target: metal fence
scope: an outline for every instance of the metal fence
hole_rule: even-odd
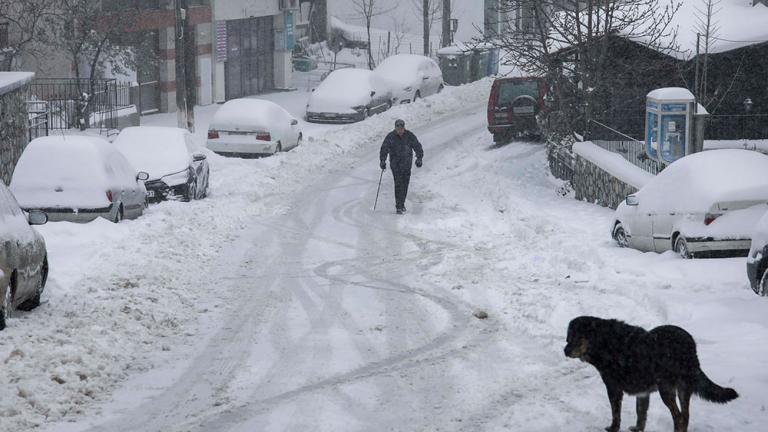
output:
[[[615,141],[593,140],[594,144],[608,151],[621,155],[624,159],[647,172],[656,175],[664,168],[662,164],[648,157],[645,150],[645,143],[641,141]]]
[[[294,84],[310,90],[316,87],[332,72],[337,69],[348,68],[354,68],[354,64],[328,61],[313,61],[311,64],[307,65],[306,61],[302,59],[300,66],[294,70],[293,75]]]
[[[749,140],[768,139],[768,114],[744,114],[742,115],[710,115],[707,119],[705,130],[705,139],[710,140],[722,140],[745,139]]]
[[[550,171],[556,178],[570,182],[573,180],[575,163],[575,157],[571,150],[571,146],[562,145],[549,141],[548,140],[547,146],[548,164],[549,162]]]
[[[49,134],[49,115],[48,117],[49,110],[47,102],[43,101],[28,101],[27,104],[29,141],[39,137],[46,136]]]
[[[117,127],[117,110],[131,105],[130,84],[112,79],[75,79],[43,78],[33,80],[29,88],[28,99],[31,103],[45,103],[47,107],[47,124],[49,129],[62,129],[77,128],[81,126],[88,128],[113,129]]]

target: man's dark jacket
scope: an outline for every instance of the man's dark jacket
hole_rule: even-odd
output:
[[[385,138],[380,151],[380,162],[385,162],[389,154],[390,167],[394,174],[410,174],[413,158],[414,151],[417,159],[423,158],[423,151],[422,146],[414,134],[406,129],[401,137],[394,131],[390,132]]]

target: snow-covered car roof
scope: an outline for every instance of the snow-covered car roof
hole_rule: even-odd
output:
[[[410,84],[414,81],[420,79],[417,74],[419,66],[426,61],[435,62],[431,59],[424,56],[413,54],[396,54],[385,59],[375,68],[375,72],[390,80],[403,84],[407,83]]]
[[[111,161],[118,157],[124,160],[124,156],[110,143],[103,138],[92,136],[69,135],[71,136],[52,136],[37,138],[28,144],[18,162],[12,177],[10,188],[23,208],[46,206],[71,199],[76,201],[78,205],[102,205],[105,199],[107,190],[113,185],[126,181],[122,173],[113,171]]]
[[[183,171],[189,166],[190,156],[185,139],[189,132],[181,128],[169,127],[155,127],[142,126],[138,127],[130,127],[123,129],[113,143],[117,148],[137,170],[147,172],[151,179],[157,179],[166,175]]]
[[[708,211],[713,204],[723,202],[768,201],[768,156],[750,150],[722,149],[697,153],[681,158],[667,167],[636,194],[644,208],[662,210],[671,209],[703,212]]]
[[[240,131],[257,131],[261,130],[268,131],[273,129],[276,123],[284,127],[283,123],[289,122],[293,118],[285,109],[273,102],[267,100],[252,98],[242,98],[228,101],[218,109],[210,123],[210,129],[215,130]]]
[[[374,76],[373,72],[367,69],[345,68],[333,71],[325,78],[309,97],[307,110],[311,112],[351,112],[352,107],[366,105],[371,99],[371,91],[379,92],[384,91],[384,86],[379,84],[382,80]]]

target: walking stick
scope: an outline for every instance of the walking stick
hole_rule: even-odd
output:
[[[376,197],[373,209],[373,211],[375,211],[379,194],[380,188],[384,170],[382,168],[380,178],[378,185]]]

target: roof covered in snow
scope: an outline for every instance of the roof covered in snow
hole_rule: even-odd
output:
[[[0,72],[0,94],[4,94],[15,90],[27,84],[33,79],[35,74],[32,72]]]

